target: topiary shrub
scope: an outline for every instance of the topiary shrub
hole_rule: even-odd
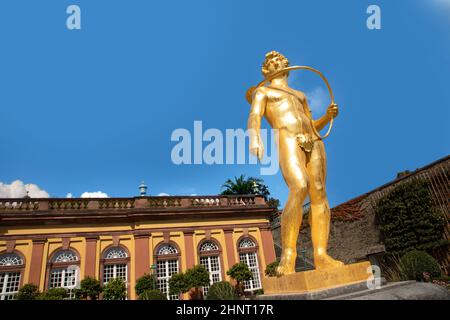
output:
[[[267,265],[265,271],[265,275],[268,277],[274,277],[279,276],[279,273],[277,271],[277,267],[279,266],[279,262],[277,261],[275,261]]]
[[[220,281],[222,282],[217,282],[211,285],[211,286],[208,291],[207,295],[206,300],[237,300],[238,298],[235,292],[234,288],[229,282],[225,281]]]
[[[190,287],[186,277],[185,274],[181,273],[175,273],[177,274],[173,274],[169,280],[169,294],[172,295],[177,295],[185,293],[189,291]]]
[[[122,279],[118,278],[114,278],[109,281],[103,288],[103,298],[106,300],[124,300],[126,297],[126,287],[125,283]]]
[[[36,300],[63,300],[67,298],[68,296],[66,289],[62,288],[53,288],[44,292],[37,296]]]
[[[402,270],[407,278],[411,280],[423,281],[426,277],[437,278],[441,276],[441,272],[440,267],[437,261],[431,256],[425,252],[421,251],[414,250],[405,254],[400,260],[402,266]]]
[[[160,291],[156,289],[150,289],[148,290],[142,291],[138,298],[140,300],[167,300],[167,298],[165,294],[164,294]]]
[[[253,291],[253,295],[262,295],[264,294],[264,290],[262,289],[257,289]]]
[[[75,294],[76,298],[81,299],[85,299],[89,298],[91,300],[97,300],[102,290],[99,280],[96,279],[91,277],[87,277],[81,281],[80,284],[80,288],[75,291]]]
[[[39,294],[40,294],[38,286],[33,284],[25,284],[25,285],[21,287],[16,295],[15,299],[20,300],[36,300]]]
[[[135,289],[137,295],[139,296],[144,292],[150,290],[155,290],[156,288],[156,279],[155,275],[145,274],[143,276],[139,278],[136,282]]]
[[[228,275],[233,279],[236,281],[236,290],[240,296],[244,294],[244,289],[243,282],[246,281],[251,280],[253,277],[252,273],[247,265],[248,264],[242,263],[244,262],[239,262],[234,265],[227,271],[227,275]]]
[[[191,294],[191,299],[196,300],[201,300],[204,298],[203,295],[202,287],[210,284],[210,280],[208,271],[206,269],[203,265],[197,265],[192,268],[188,269],[185,273],[186,280],[188,284],[189,288],[193,288],[193,292]]]
[[[172,275],[169,281],[169,293],[172,295],[176,295],[188,292],[189,290],[193,289],[191,293],[191,299],[195,300],[199,300],[203,299],[203,294],[200,288],[209,284],[210,283],[209,274],[205,267],[201,265],[197,265],[192,268],[188,269],[185,273],[179,273]]]

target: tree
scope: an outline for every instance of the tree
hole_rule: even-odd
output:
[[[140,294],[139,295],[138,299],[141,300],[167,300],[167,296],[157,289],[149,289],[144,291]]]
[[[414,180],[402,183],[393,188],[390,192],[380,199],[376,209],[376,213],[380,221],[381,227],[384,237],[384,243],[386,247],[386,251],[391,255],[401,256],[410,251],[415,249],[429,252],[436,248],[448,243],[443,237],[445,219],[435,208],[427,186],[427,182],[420,180]]]
[[[52,288],[44,292],[37,296],[37,300],[62,300],[66,299],[68,295],[66,289],[62,288]]]
[[[227,275],[228,275],[236,281],[236,290],[240,296],[244,294],[244,290],[243,283],[245,281],[251,280],[253,277],[252,273],[246,263],[239,262],[234,265],[227,271]]]
[[[102,291],[102,288],[100,282],[96,279],[91,277],[87,277],[81,281],[80,284],[80,288],[76,290],[76,297],[78,298],[85,299],[89,298],[91,300],[97,300],[99,296]]]
[[[114,278],[109,281],[103,288],[103,298],[106,300],[124,300],[126,297],[126,287],[125,283],[122,279],[118,278]]]
[[[199,300],[203,298],[203,294],[201,288],[204,286],[209,285],[210,281],[209,274],[205,267],[202,265],[197,265],[192,268],[187,270],[185,274],[187,283],[188,283],[190,289],[194,287],[194,292],[192,298],[196,300]]]
[[[40,294],[38,286],[34,284],[26,284],[20,288],[15,298],[18,300],[36,300],[39,294]]]
[[[274,197],[270,197],[267,201],[267,205],[274,208],[278,210],[278,209],[280,205],[280,203],[279,199],[273,198]]]
[[[245,195],[249,194],[254,195],[259,195],[263,196],[266,200],[270,194],[267,186],[265,185],[263,180],[258,178],[250,177],[247,180],[243,174],[238,177],[235,177],[233,182],[230,178],[222,185],[222,189],[224,189],[221,194],[224,195]]]
[[[197,265],[192,268],[188,269],[185,273],[178,273],[173,275],[169,281],[169,294],[178,294],[185,293],[194,288],[194,291],[192,295],[192,299],[198,300],[202,299],[202,292],[200,288],[209,284],[210,283],[209,274],[205,267],[201,265]]]
[[[270,197],[266,202],[268,206],[275,209],[273,213],[271,214],[270,218],[269,218],[271,222],[279,216],[279,212],[280,200],[272,197]]]
[[[135,289],[137,296],[141,295],[144,291],[157,289],[156,288],[156,279],[155,275],[145,274],[143,276],[139,278],[136,282]]]
[[[279,265],[279,261],[275,261],[267,265],[265,271],[265,275],[269,277],[274,277],[279,276],[277,269]]]
[[[169,281],[169,294],[172,295],[177,295],[182,294],[188,292],[190,288],[186,278],[185,274],[181,273],[177,273],[172,275]]]

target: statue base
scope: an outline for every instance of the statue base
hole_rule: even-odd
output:
[[[370,274],[368,271],[371,265],[369,261],[345,265],[341,267],[319,270],[313,270],[295,273],[278,277],[267,277],[263,278],[262,283],[265,295],[288,293],[305,293],[313,291],[334,288],[334,287],[347,286],[360,283],[365,281],[369,278]]]

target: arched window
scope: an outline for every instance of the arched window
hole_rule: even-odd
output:
[[[244,282],[244,289],[247,291],[252,291],[257,289],[261,289],[261,285],[260,274],[257,255],[257,248],[255,243],[252,239],[248,238],[243,238],[239,243],[238,250],[239,248],[239,254],[240,262],[247,264],[253,275],[253,279]]]
[[[220,254],[219,247],[212,241],[206,241],[201,244],[199,250],[200,260],[200,264],[204,266],[209,273],[210,281],[210,285],[203,287],[203,292],[206,297],[208,290],[211,285],[222,280],[221,271],[220,258],[219,260]]]
[[[180,296],[176,295],[169,295],[169,281],[172,275],[179,272],[179,268],[178,251],[175,247],[170,244],[163,244],[158,248],[156,256],[156,261],[157,267],[156,271],[157,277],[157,282],[158,288],[162,293],[166,294],[167,298],[171,300],[178,300]]]
[[[14,253],[6,253],[0,255],[0,300],[14,300],[15,296],[19,289],[21,276],[24,265],[23,259],[18,255]]]
[[[102,279],[104,284],[108,283],[112,279],[118,278],[123,280],[127,285],[128,277],[128,264],[129,260],[128,255],[125,249],[121,247],[111,247],[104,252],[103,257],[103,275]]]
[[[70,250],[60,250],[54,254],[50,262],[49,289],[54,288],[65,288],[68,292],[69,299],[73,299],[75,295],[73,290],[79,282],[79,259],[77,255],[74,251]]]

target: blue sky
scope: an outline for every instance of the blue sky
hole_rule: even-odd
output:
[[[225,179],[244,173],[249,176],[259,176],[259,165],[173,165],[170,156],[174,143],[170,141],[171,132],[178,128],[193,129],[194,120],[202,120],[204,128],[245,128],[249,109],[244,96],[246,89],[261,80],[260,67],[266,52],[276,49],[286,55],[292,64],[316,66],[328,76],[341,109],[331,136],[326,141],[328,160],[328,192],[331,205],[335,205],[368,191],[394,178],[399,171],[415,169],[449,154],[450,48],[450,6],[447,0],[345,1],[123,1],[88,1],[74,0],[30,1],[1,1],[0,8],[0,133],[0,182],[7,185],[16,180],[38,185],[52,196],[63,197],[68,193],[78,196],[84,192],[102,191],[111,196],[136,196],[140,180],[146,180],[150,194],[218,194]],[[312,75],[300,72],[292,79],[292,85],[320,99],[321,83]],[[382,14],[382,29],[374,31],[366,28],[366,9],[370,3],[380,5]],[[274,196],[286,201],[288,191],[279,172],[276,176],[263,176]],[[82,30],[66,29],[66,7],[71,4],[80,5]]]

